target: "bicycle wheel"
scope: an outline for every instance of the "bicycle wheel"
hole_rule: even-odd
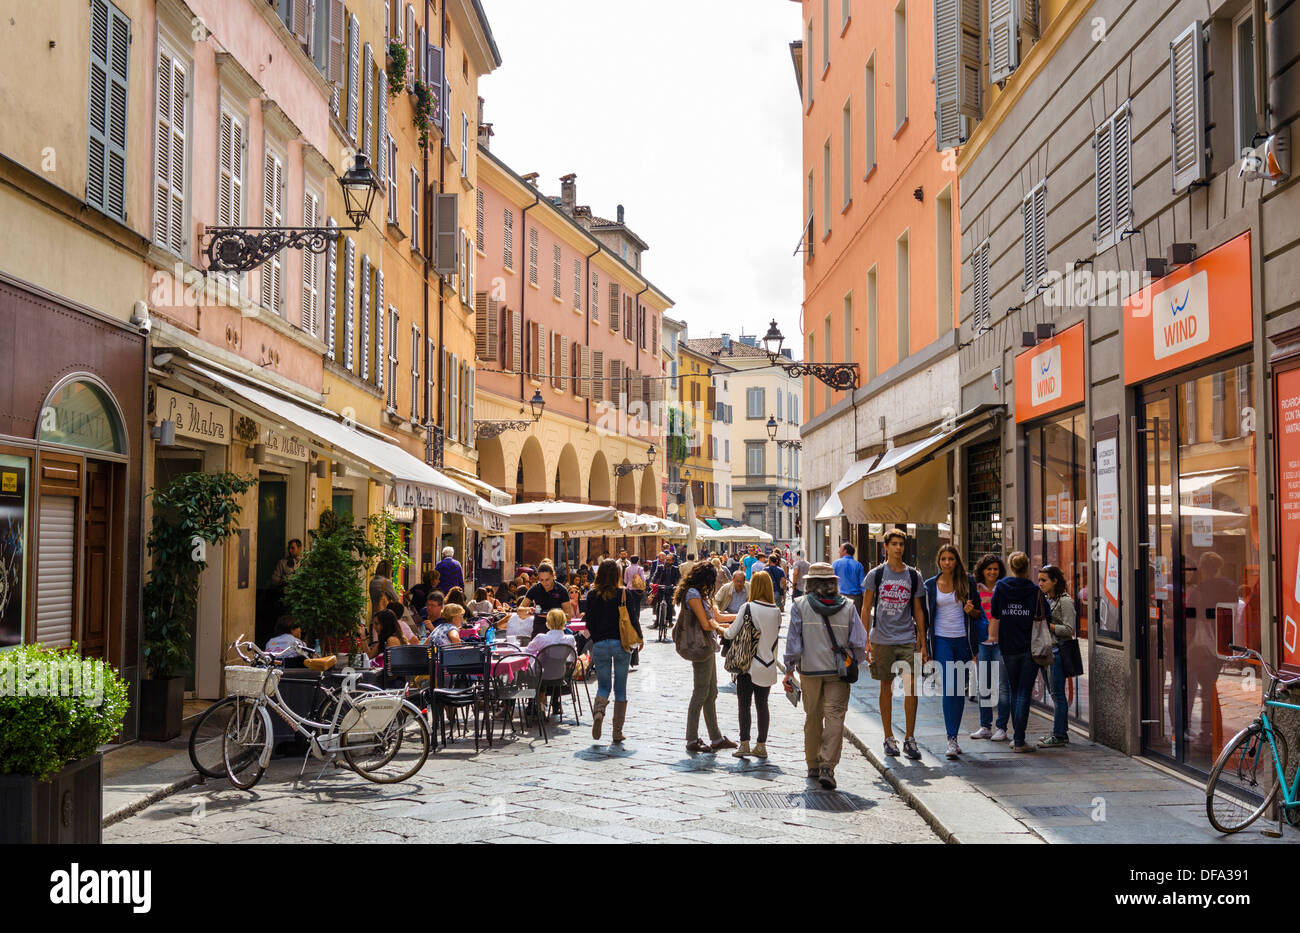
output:
[[[226,776],[222,747],[224,733],[238,701],[238,697],[228,696],[208,707],[198,718],[191,731],[188,742],[189,757],[196,770],[204,777],[219,778]]]
[[[1257,819],[1275,799],[1279,790],[1273,752],[1258,721],[1239,732],[1224,749],[1215,763],[1206,787],[1206,807],[1208,820],[1216,830],[1226,834],[1240,831]],[[1288,746],[1284,735],[1275,730],[1272,734],[1276,749],[1276,756],[1285,774],[1288,757]]]
[[[429,731],[419,710],[409,703],[404,703],[389,723],[377,732],[361,734],[355,741],[351,734],[345,736],[343,742],[343,757],[346,763],[360,775],[375,783],[399,783],[413,778],[427,760],[430,742]]]
[[[239,697],[225,728],[222,739],[223,762],[226,776],[235,787],[246,790],[252,788],[261,778],[265,769],[260,763],[263,752],[272,741],[271,723],[267,711],[248,698]]]

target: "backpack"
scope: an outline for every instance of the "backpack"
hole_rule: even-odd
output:
[[[872,571],[871,580],[871,589],[873,593],[871,627],[875,626],[876,612],[879,605],[878,594],[886,564],[880,564]],[[912,591],[910,599],[916,599],[921,594],[923,583],[919,571],[907,564]],[[926,604],[926,600],[922,598],[923,608]]]
[[[730,673],[740,675],[748,672],[757,650],[760,633],[752,618],[750,606],[746,604],[739,633],[730,638],[730,648],[723,667]]]

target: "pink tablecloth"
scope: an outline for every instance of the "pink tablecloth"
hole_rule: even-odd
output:
[[[576,619],[567,623],[566,628],[576,633],[587,633],[587,628],[586,623],[580,620]]]
[[[529,656],[521,654],[511,654],[494,659],[492,668],[494,676],[504,677],[508,680],[513,680],[516,675],[527,667],[531,659]]]

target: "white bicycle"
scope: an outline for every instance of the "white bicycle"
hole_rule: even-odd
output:
[[[274,744],[270,714],[272,710],[309,743],[308,755],[324,762],[323,769],[341,757],[344,763],[363,777],[375,783],[400,783],[416,775],[429,756],[429,731],[420,709],[397,693],[382,691],[358,691],[359,672],[347,671],[337,692],[329,721],[315,721],[296,714],[282,697],[279,684],[283,669],[278,659],[239,636],[231,648],[252,666],[229,665],[225,669],[228,693],[237,698],[222,735],[222,757],[226,775],[236,788],[250,789],[260,780],[270,760]],[[304,662],[310,669],[327,670],[334,665],[333,656]]]

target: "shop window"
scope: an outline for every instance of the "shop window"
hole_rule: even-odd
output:
[[[112,453],[126,453],[121,424],[113,405],[105,391],[90,382],[74,381],[66,384],[53,395],[42,409],[38,437],[41,442],[59,444]]]

